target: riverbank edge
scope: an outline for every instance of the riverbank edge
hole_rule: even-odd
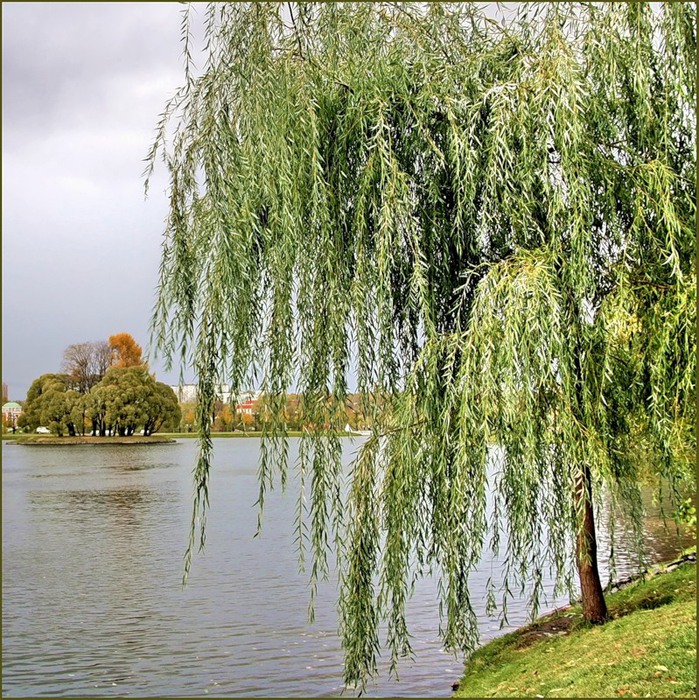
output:
[[[162,433],[146,438],[142,436],[135,436],[120,438],[83,436],[73,438],[68,436],[63,437],[28,434],[2,434],[2,443],[13,444],[52,445],[99,444],[159,444],[174,443],[180,439],[198,439],[199,435],[195,433]],[[231,432],[215,433],[211,435],[212,439],[237,439],[254,438],[261,439],[263,436],[262,432],[254,432]],[[353,432],[336,434],[340,437],[358,438],[366,437],[368,433]],[[292,438],[297,437],[303,437],[304,433],[300,431],[288,431],[286,437]]]
[[[492,640],[475,651],[465,663],[465,671],[460,681],[452,686],[453,698],[519,697],[636,697],[639,690],[647,697],[696,697],[696,545],[682,552],[676,559],[656,564],[636,577],[613,583],[605,592],[611,620],[604,626],[593,626],[585,622],[579,604],[567,605],[541,616],[532,623]],[[694,646],[687,664],[673,668],[671,662],[653,663],[649,649],[662,655],[662,643],[658,648],[657,631],[658,626],[673,638],[665,643],[674,648],[667,658],[681,648],[680,636],[690,640]],[[609,632],[618,623],[627,627],[629,649],[616,643]],[[640,668],[634,670],[632,662],[617,675],[618,668],[638,649],[645,650]],[[600,654],[611,653],[610,661],[584,665],[591,655],[590,646]],[[681,584],[674,584],[681,579],[691,584],[691,596]],[[684,676],[693,671],[691,684]],[[673,621],[670,626],[662,617],[669,617]],[[587,687],[580,691],[581,677]],[[680,612],[685,613],[685,622],[680,619]],[[652,685],[651,695],[646,694]]]
[[[6,443],[10,445],[33,446],[82,446],[151,445],[174,444],[176,440],[161,436],[153,437],[138,436],[124,437],[106,437],[78,436],[74,437],[40,436],[26,435],[15,439]]]
[[[260,439],[264,436],[262,431],[238,431],[236,432],[215,432],[210,434],[212,439],[247,438],[255,438]],[[367,437],[371,434],[369,431],[359,432],[348,432],[343,431],[336,433],[336,437],[347,438]],[[164,436],[180,439],[196,439],[199,437],[198,433],[165,433]],[[289,438],[303,437],[310,434],[302,431],[289,430],[283,436]],[[330,435],[329,433],[324,435]]]

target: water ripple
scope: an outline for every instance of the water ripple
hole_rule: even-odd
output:
[[[257,486],[255,478],[259,441],[228,441],[217,443],[212,481],[206,552],[196,557],[188,585],[181,586],[182,558],[187,541],[192,492],[191,471],[197,446],[192,442],[139,449],[3,449],[3,696],[240,696],[331,697],[355,695],[342,685],[342,653],[337,635],[336,584],[321,585],[316,602],[316,625],[307,623],[308,579],[298,575],[292,531],[295,498],[269,494],[262,536],[255,539]],[[461,676],[461,663],[443,650],[438,634],[435,581],[418,583],[409,613],[416,660],[399,666],[400,682],[388,678],[386,662],[377,683],[369,686],[367,696],[449,697],[452,683]],[[501,634],[496,619],[479,617],[484,639]],[[515,601],[509,610],[513,625],[526,621],[524,603]],[[483,599],[486,575],[472,577],[474,602]],[[356,447],[349,442],[346,459]]]

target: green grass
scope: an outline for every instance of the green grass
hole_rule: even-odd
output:
[[[592,626],[584,622],[579,606],[540,620],[530,626],[496,639],[475,652],[467,663],[456,697],[696,697],[696,564],[684,564],[672,572],[659,573],[606,597],[612,620],[602,626]],[[553,627],[568,628],[568,632],[552,631]]]

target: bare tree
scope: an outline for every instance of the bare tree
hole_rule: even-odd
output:
[[[94,373],[101,379],[105,375],[111,364],[112,352],[110,345],[107,341],[98,341],[93,344],[93,353],[92,360]]]
[[[97,341],[74,344],[67,347],[63,355],[62,370],[69,375],[73,388],[80,393],[85,394],[102,379],[110,365],[111,359],[111,350],[109,344],[105,341]]]
[[[88,393],[90,389],[96,382],[92,382],[91,377],[92,343],[86,342],[69,345],[64,352],[63,356],[62,369],[70,378],[72,384],[76,390],[83,394]]]

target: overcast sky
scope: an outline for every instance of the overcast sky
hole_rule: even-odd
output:
[[[167,206],[165,195],[166,182],[162,168],[152,184],[148,199],[144,199],[142,170],[160,112],[182,79],[182,51],[179,31],[182,5],[175,3],[2,3],[2,69],[3,169],[2,186],[2,375],[13,400],[23,400],[31,381],[43,373],[59,371],[64,349],[72,343],[106,339],[114,333],[128,332],[146,349]],[[178,372],[164,373],[162,364],[150,362],[159,380],[177,384]]]

